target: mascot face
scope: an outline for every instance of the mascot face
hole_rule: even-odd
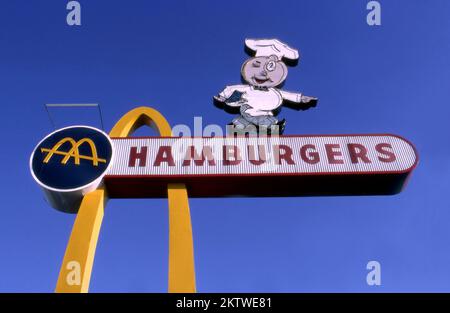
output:
[[[278,86],[283,83],[287,76],[288,71],[286,65],[274,55],[269,56],[261,56],[248,59],[242,66],[241,71],[242,76],[244,80],[248,83],[253,86],[262,87],[274,87]]]

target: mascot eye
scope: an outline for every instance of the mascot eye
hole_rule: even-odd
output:
[[[275,70],[276,66],[276,62],[274,61],[269,61],[266,65],[266,69],[267,71],[271,71]]]
[[[260,61],[255,61],[252,63],[253,67],[260,67],[261,63]]]

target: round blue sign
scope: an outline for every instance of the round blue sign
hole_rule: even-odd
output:
[[[69,191],[81,189],[95,181],[103,176],[109,168],[113,154],[113,145],[108,135],[102,131],[88,126],[74,126],[60,129],[52,133],[46,137],[37,145],[32,154],[30,164],[32,174],[39,184],[46,188],[56,191]]]

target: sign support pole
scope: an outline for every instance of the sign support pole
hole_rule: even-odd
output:
[[[85,195],[83,199],[76,217],[60,271],[56,287],[55,292],[60,293],[84,293],[88,292],[94,257],[100,230],[104,214],[104,208],[107,200],[105,191],[102,187]]]
[[[193,245],[192,230],[187,190],[185,184],[180,183],[178,184],[168,184],[169,218],[169,275],[168,292],[173,293],[191,293],[196,292],[194,256]],[[129,137],[135,130],[144,125],[150,126],[158,131],[160,136],[168,137],[172,137],[172,131],[170,126],[166,119],[156,110],[148,107],[139,107],[130,111],[119,120],[110,132],[110,137]]]
[[[194,258],[193,245],[192,230],[187,190],[185,184],[168,184],[168,191],[169,213],[169,283],[168,288],[169,292],[178,292],[182,293],[187,292],[191,293],[196,292]]]

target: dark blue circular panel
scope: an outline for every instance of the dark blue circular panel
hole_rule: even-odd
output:
[[[112,153],[112,145],[107,135],[97,129],[79,126],[75,126],[59,130],[44,139],[36,148],[32,156],[31,165],[34,176],[45,186],[55,189],[68,190],[82,187],[94,181],[102,175],[107,169],[111,161]],[[72,150],[71,154],[68,153]]]

